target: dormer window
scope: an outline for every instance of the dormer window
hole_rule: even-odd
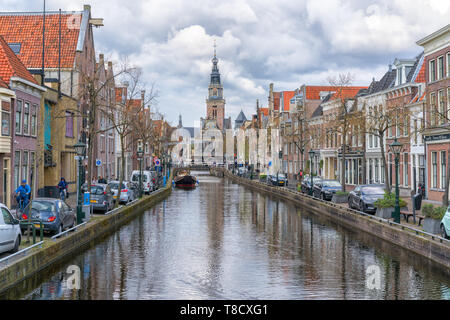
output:
[[[403,82],[403,68],[401,67],[397,69],[398,73],[398,85],[401,85]]]

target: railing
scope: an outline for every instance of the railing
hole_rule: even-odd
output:
[[[43,242],[45,241],[41,241],[37,243],[8,256],[1,259],[0,260],[0,269],[5,267],[23,257],[27,255],[31,249],[32,249],[36,247],[42,247]]]
[[[418,235],[434,241],[448,245],[450,245],[450,239],[446,239],[438,235],[429,233],[422,230],[391,221],[392,220],[382,218],[360,211],[353,209],[331,202],[314,197],[308,194],[304,194],[295,190],[283,187],[271,186],[275,188],[281,196],[283,192],[287,192],[292,194],[298,196],[309,198],[312,200],[319,201],[326,205],[339,208],[340,209],[345,210],[349,213],[362,216],[379,222],[389,224],[389,225],[402,230],[408,230]],[[259,181],[252,182],[258,184],[262,186],[268,186],[268,185]]]
[[[67,234],[67,233],[75,230],[82,226],[86,225],[87,224],[87,220],[86,222],[84,222],[71,228],[64,231],[51,237],[52,240],[55,240],[60,237]]]

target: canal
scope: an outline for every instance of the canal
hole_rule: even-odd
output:
[[[77,254],[68,258],[0,295],[0,299],[450,299],[450,280],[432,263],[372,236],[347,229],[333,222],[309,213],[293,205],[247,189],[228,180],[204,175],[198,171],[200,185],[194,190],[174,190],[168,199],[147,211],[131,222]],[[69,289],[67,283],[70,274],[65,271],[73,264],[81,269],[80,290]],[[369,288],[366,283],[368,270],[379,277]]]

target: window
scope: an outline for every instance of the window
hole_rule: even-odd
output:
[[[409,118],[410,117],[406,116],[404,118],[404,125],[403,132],[404,136],[408,136],[409,134]]]
[[[443,79],[445,75],[444,61],[444,57],[442,56],[438,58],[438,78],[436,79]]]
[[[369,134],[369,148],[372,148],[373,146],[373,135],[371,134]]]
[[[37,132],[36,134],[37,116],[37,105],[33,105],[31,111],[31,134],[32,136],[36,136]]]
[[[2,112],[1,117],[1,123],[2,127],[1,130],[1,134],[4,136],[10,136],[11,134],[10,127],[11,123],[10,114],[10,103],[2,100],[1,105]]]
[[[431,60],[429,63],[429,82],[437,81],[436,80],[436,70],[435,66],[436,62],[435,60]]]
[[[402,80],[403,71],[402,73],[403,69],[402,67],[398,69],[398,85],[400,85],[404,82],[402,81],[403,79]]]
[[[384,183],[385,181],[385,170],[384,163],[382,159],[380,159],[381,165],[381,182]]]
[[[414,119],[414,144],[417,145],[418,143],[418,128],[417,119]]]
[[[438,98],[439,112],[439,116],[440,120],[439,123],[442,124],[445,122],[446,111],[445,110],[444,91],[444,90],[440,90],[438,93]]]
[[[408,186],[408,173],[409,169],[408,164],[408,153],[404,153],[403,158],[404,163],[403,170],[403,175],[404,181],[403,185],[406,186]]]
[[[19,187],[20,183],[20,151],[15,151],[14,164],[14,189],[16,189]]]
[[[70,137],[73,138],[73,114],[69,112],[66,112],[66,116],[65,114],[66,120],[66,137]]]
[[[8,45],[15,54],[18,55],[20,52],[21,47],[21,43],[8,43]]]
[[[28,135],[29,133],[29,120],[30,106],[28,102],[27,101],[24,105],[24,109],[23,126],[23,133],[24,135]]]
[[[436,117],[436,95],[434,92],[430,94],[430,115],[431,125],[433,126],[437,124]]]
[[[23,151],[22,166],[22,179],[24,179],[28,180],[28,151]],[[28,181],[27,182],[28,184]]]
[[[15,130],[16,134],[21,134],[22,130],[22,102],[21,100],[17,100],[16,107],[15,126]]]
[[[432,188],[437,188],[437,152],[433,152],[431,153],[432,167],[432,183],[431,181]]]
[[[441,156],[441,168],[440,173],[441,179],[440,184],[440,188],[443,189],[445,188],[446,180],[446,151],[441,151],[440,158]]]
[[[375,159],[375,169],[374,167],[375,175],[375,182],[379,182],[379,159]]]
[[[450,77],[450,53],[447,53],[446,59],[447,61],[447,77]]]

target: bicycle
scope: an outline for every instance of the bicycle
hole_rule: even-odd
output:
[[[60,199],[63,201],[65,201],[66,197],[66,191],[67,193],[66,189],[61,189],[60,192]]]

